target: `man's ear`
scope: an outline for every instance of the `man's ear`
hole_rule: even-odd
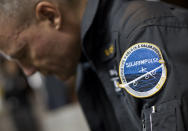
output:
[[[61,14],[58,8],[59,7],[57,7],[53,4],[49,2],[45,1],[41,1],[43,2],[39,2],[36,6],[36,10],[35,11],[37,20],[41,21],[48,20],[52,26],[53,26],[57,29],[60,29],[61,27]]]

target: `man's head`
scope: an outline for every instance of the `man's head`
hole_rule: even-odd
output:
[[[75,73],[76,66],[79,60],[81,48],[80,45],[80,26],[81,20],[85,6],[86,0],[26,0],[0,0],[0,14],[1,18],[0,23],[0,51],[9,56],[13,58],[21,67],[28,76],[36,71],[39,71],[45,74],[46,73],[54,74],[64,79],[68,78],[70,76]]]

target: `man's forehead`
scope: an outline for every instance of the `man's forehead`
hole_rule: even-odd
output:
[[[0,34],[0,50],[5,48],[8,47],[10,40],[13,39],[14,36],[13,33],[14,35],[13,31],[14,33],[13,29],[13,27],[12,29],[9,25],[9,27],[5,26],[2,24],[0,24],[0,29],[1,27]]]
[[[7,22],[5,21],[1,21],[0,24],[0,42],[6,41],[12,38],[13,37],[14,37],[15,32],[16,34],[16,29],[14,25],[12,24],[14,23],[7,20]]]
[[[1,24],[0,23],[0,28],[3,30],[0,30],[0,52],[3,52],[4,56],[5,54],[8,55],[14,54],[18,50],[20,49],[22,45],[18,45],[17,39],[19,35],[19,32],[12,26],[4,26]],[[5,57],[9,58],[7,56]]]

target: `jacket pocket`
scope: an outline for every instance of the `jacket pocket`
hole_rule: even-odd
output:
[[[176,112],[174,108],[170,109],[163,111],[155,113],[153,113],[151,114],[152,130],[150,131],[177,131],[176,126],[177,128],[176,122],[177,124],[176,119]]]
[[[152,107],[148,109],[144,109],[142,112],[143,122],[143,131],[185,131],[183,124],[183,122],[182,115],[180,107],[180,101],[176,100],[172,100],[158,105],[152,106]]]
[[[178,100],[174,100],[156,106],[155,109],[154,108],[150,114],[151,130],[152,131],[183,131],[181,127],[180,126],[181,130],[178,129],[178,123],[179,119],[181,120],[180,102]]]

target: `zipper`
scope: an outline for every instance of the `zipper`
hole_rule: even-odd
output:
[[[151,131],[153,131],[152,118],[152,113],[153,115],[156,111],[155,106],[152,106],[152,111],[150,115],[150,127]]]
[[[146,127],[145,120],[144,118],[142,121],[142,131],[146,131]]]
[[[148,130],[149,128],[148,128],[150,126],[150,131],[153,131],[153,125],[152,125],[152,114],[154,114],[156,112],[156,107],[155,106],[153,106],[150,108],[151,110],[150,111],[149,110],[145,112],[142,112],[142,131],[149,131],[149,130]],[[148,125],[148,127],[146,127],[147,125],[146,125],[146,118],[149,117],[149,123],[148,124],[150,124],[150,125]],[[147,115],[147,117],[145,115]],[[148,116],[148,115],[150,115]],[[150,113],[149,113],[150,112]]]
[[[151,131],[152,131],[152,114],[150,114],[150,125]]]
[[[146,113],[142,112],[142,131],[146,131],[146,123],[145,114]]]

